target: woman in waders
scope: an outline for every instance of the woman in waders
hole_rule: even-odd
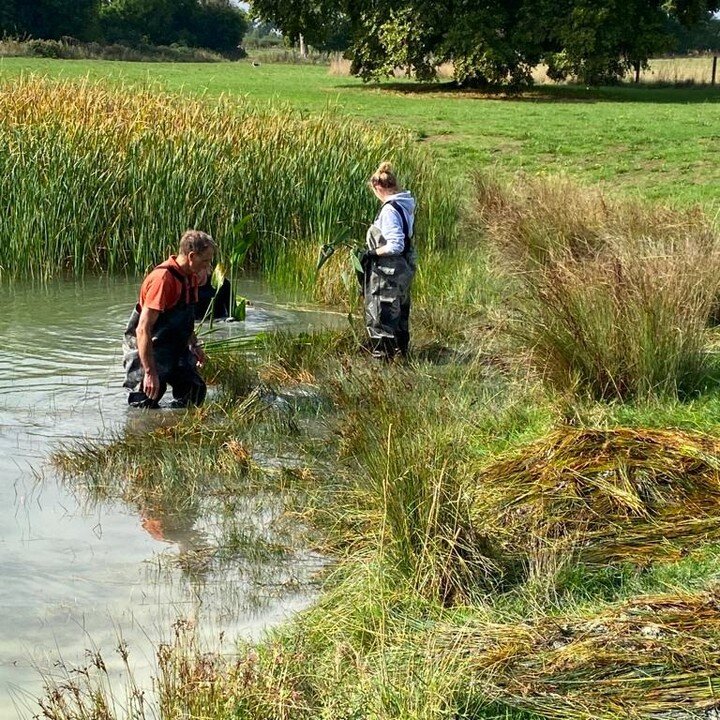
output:
[[[370,178],[370,187],[382,205],[366,236],[367,250],[363,256],[363,291],[366,325],[373,357],[388,360],[407,355],[410,341],[409,327],[410,289],[415,270],[414,253],[411,242],[414,224],[415,201],[410,192],[400,189],[391,164],[384,161]]]

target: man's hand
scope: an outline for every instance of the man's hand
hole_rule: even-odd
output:
[[[207,357],[204,351],[202,346],[196,344],[190,347],[191,351],[197,360],[198,367],[202,367],[205,363],[207,361]]]
[[[160,396],[160,381],[157,372],[145,372],[143,382],[143,391],[151,400],[158,400]]]

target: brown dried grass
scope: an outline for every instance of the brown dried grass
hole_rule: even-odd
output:
[[[475,182],[474,217],[478,230],[484,234],[500,268],[506,272],[517,291],[512,299],[516,312],[513,334],[534,365],[558,390],[579,392],[597,399],[683,395],[704,390],[715,371],[713,359],[707,352],[709,339],[706,329],[720,290],[720,238],[712,222],[698,209],[683,210],[610,199],[599,191],[579,187],[567,179],[521,179],[509,188],[481,174]]]
[[[444,643],[465,657],[475,675],[477,688],[483,695],[548,718],[579,720],[659,718],[710,718],[720,706],[720,594],[716,588],[712,592],[642,596],[600,613],[546,617],[535,623],[513,625],[485,624],[447,631]]]
[[[720,539],[720,441],[705,435],[674,430],[626,429],[595,430],[562,427],[541,440],[488,465],[478,473],[473,505],[473,522],[499,545],[508,562],[520,563],[531,577],[542,577],[572,560],[599,566],[619,562],[642,564],[655,560],[672,560],[680,557],[699,542]]]

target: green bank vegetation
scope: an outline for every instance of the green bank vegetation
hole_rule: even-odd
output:
[[[406,133],[386,133],[356,121],[331,115],[305,116],[287,107],[261,108],[250,102],[203,102],[192,98],[181,99],[152,91],[104,90],[94,84],[54,83],[27,77],[4,85],[0,92],[5,113],[0,126],[0,191],[12,210],[0,222],[0,230],[8,240],[0,251],[0,265],[5,276],[45,277],[63,271],[143,271],[174,247],[179,227],[202,227],[224,240],[228,256],[236,246],[250,247],[247,263],[281,284],[310,293],[315,286],[320,296],[329,300],[338,297],[334,275],[324,274],[325,286],[314,285],[314,259],[318,242],[329,242],[343,234],[363,238],[363,222],[375,209],[369,194],[362,191],[368,175],[382,158],[391,157],[413,177],[424,207],[419,218],[419,238],[430,252],[452,242],[458,203],[442,191],[434,171]]]
[[[89,500],[113,498],[179,515],[206,496],[230,500],[249,493],[283,509],[270,524],[294,526],[295,538],[251,533],[228,522],[218,533],[207,563],[293,555],[297,543],[320,551],[331,560],[315,604],[257,645],[241,644],[231,658],[199,646],[190,628],[179,623],[175,641],[158,649],[157,707],[131,682],[120,690],[109,681],[101,656],[90,655],[88,666],[49,681],[41,712],[54,720],[97,718],[356,718],[360,719],[713,718],[718,706],[720,619],[716,566],[720,552],[720,452],[716,420],[720,406],[714,320],[720,280],[720,238],[713,219],[699,208],[675,209],[603,194],[566,180],[518,177],[510,185],[485,172],[468,179],[469,199],[455,219],[454,187],[434,176],[421,152],[410,144],[398,161],[411,163],[428,203],[419,239],[423,265],[414,291],[414,355],[408,364],[376,365],[359,350],[363,324],[351,313],[346,329],[293,336],[278,333],[258,338],[251,349],[215,343],[208,372],[217,390],[208,407],[172,417],[151,431],[82,443],[59,451],[55,460],[69,485]],[[262,244],[254,257],[265,271],[312,262],[322,232],[293,235],[273,264],[263,265]],[[352,304],[335,257],[320,275],[319,295]],[[318,157],[321,148],[309,131],[295,140]],[[362,138],[381,155],[388,145],[371,145],[387,131],[373,128]],[[358,176],[342,202],[361,189],[364,168],[342,167]],[[350,207],[364,221],[373,208],[357,198]],[[322,145],[348,144],[348,134],[327,134]],[[277,282],[294,283],[290,273],[277,272]],[[436,193],[440,217],[429,211]]]

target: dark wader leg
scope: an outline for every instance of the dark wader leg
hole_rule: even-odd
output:
[[[171,386],[174,400],[173,405],[176,407],[201,406],[205,399],[207,390],[206,384],[195,368],[195,362],[189,358],[178,364],[167,377],[167,381]]]
[[[409,342],[410,285],[413,272],[404,258],[399,256],[392,256],[374,260],[371,266],[365,292],[365,319],[374,357],[392,359],[398,355],[407,353]]]
[[[399,325],[396,334],[397,346],[400,353],[404,357],[408,355],[410,338],[409,322],[410,308],[410,300],[409,297],[405,302],[401,302],[400,319]]]

